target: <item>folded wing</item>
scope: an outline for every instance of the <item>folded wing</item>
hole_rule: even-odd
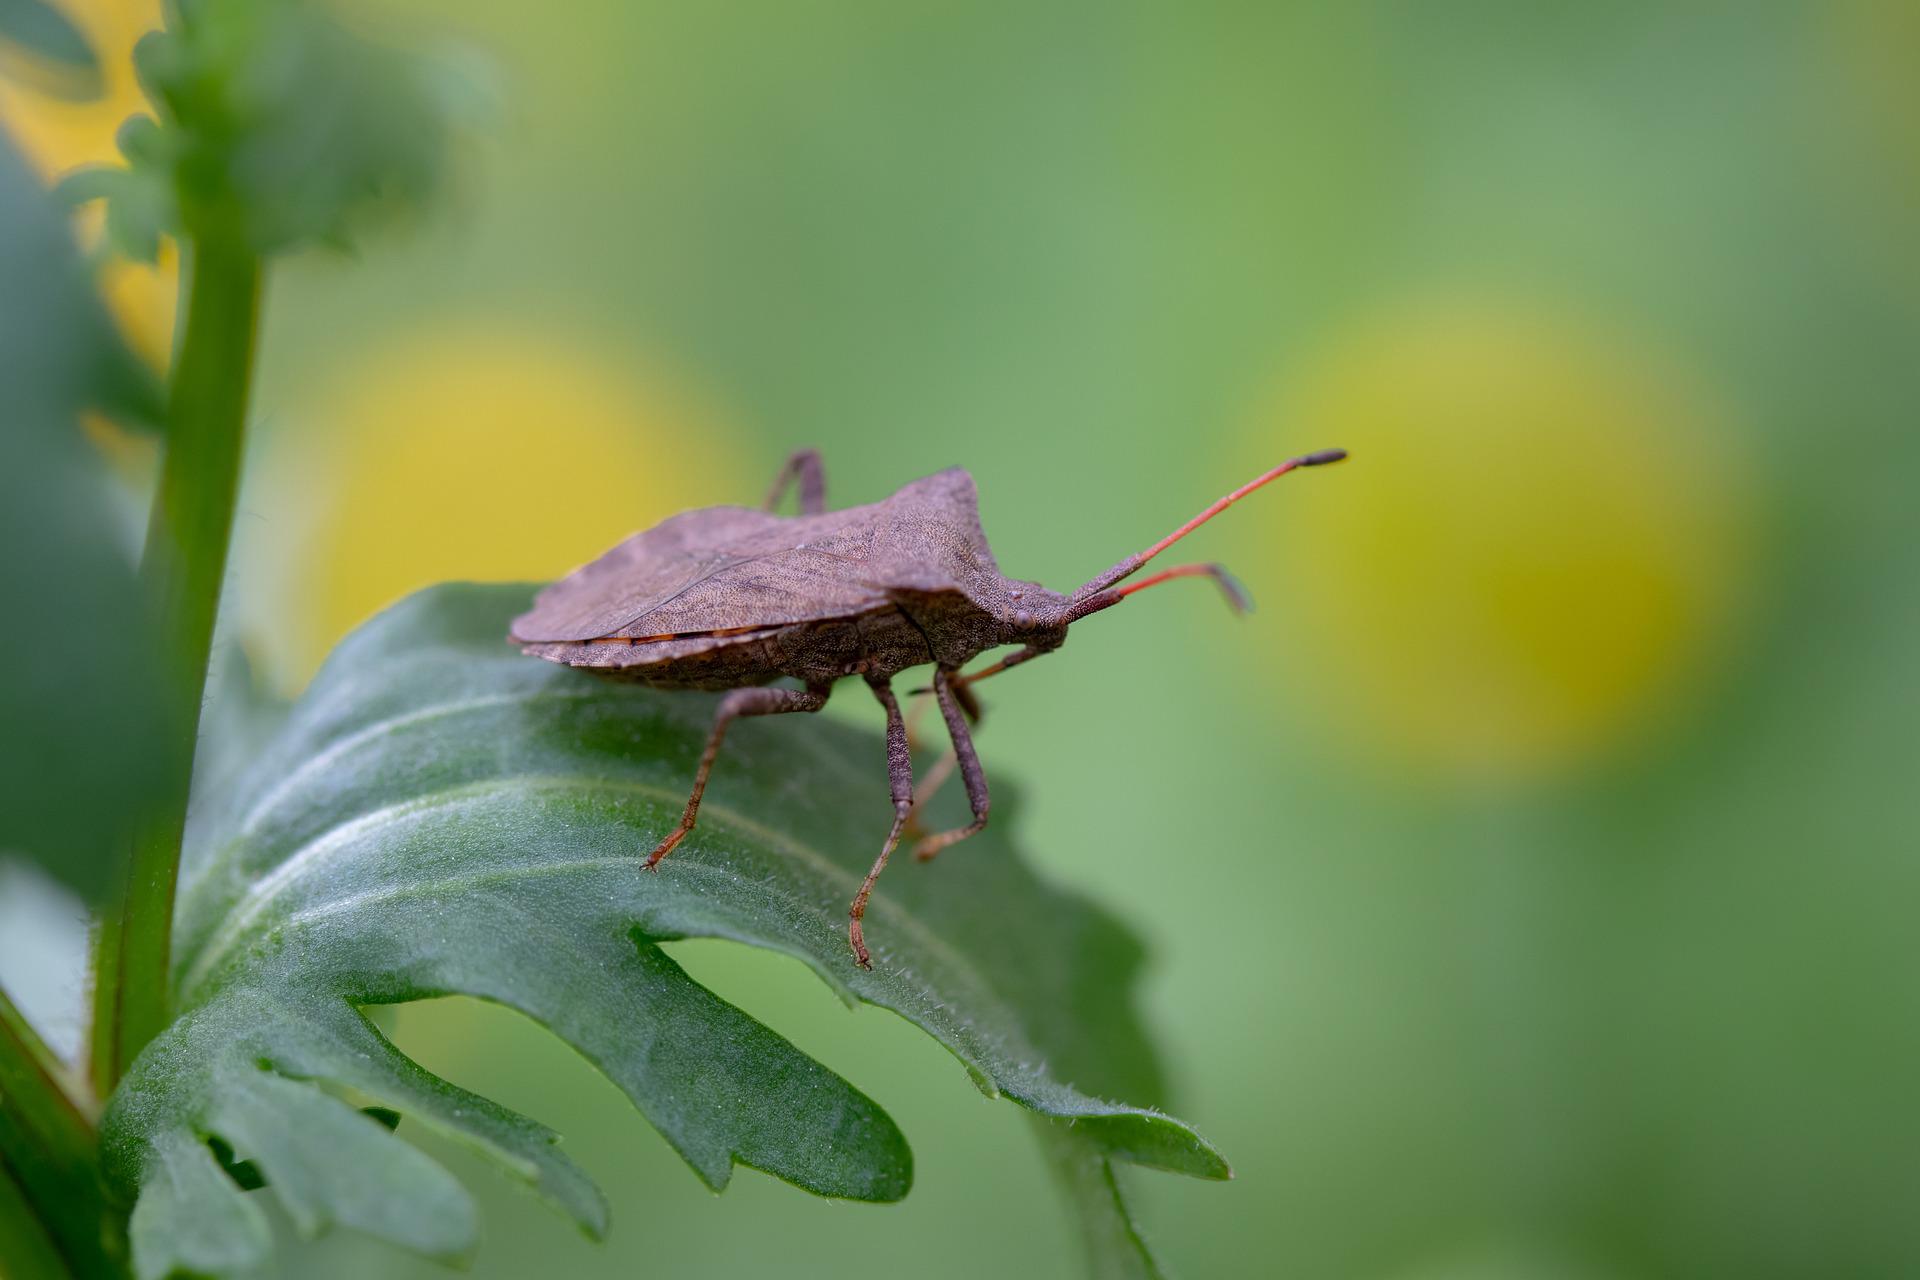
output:
[[[513,621],[511,638],[522,643],[575,642],[606,638],[649,638],[766,627],[857,614],[886,603],[886,593],[870,581],[871,508],[857,508],[810,517],[781,517],[742,507],[715,507],[683,513],[632,537],[536,596],[533,609]]]

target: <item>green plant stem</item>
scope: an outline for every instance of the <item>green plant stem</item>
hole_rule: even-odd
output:
[[[169,1011],[170,944],[177,876],[192,775],[192,761],[240,474],[261,291],[261,263],[234,238],[209,234],[192,243],[184,331],[169,388],[165,455],[140,572],[154,603],[168,679],[173,731],[182,735],[166,803],[136,831],[118,906],[104,915],[97,945],[91,1079],[102,1098],[111,1091],[135,1056],[166,1025]]]
[[[42,1225],[38,1212],[13,1173],[10,1161],[0,1152],[0,1259],[4,1259],[9,1280],[66,1280],[74,1274]]]
[[[95,1163],[95,1129],[65,1086],[66,1072],[4,993],[0,991],[0,1261],[7,1276],[118,1276],[122,1271],[104,1244],[102,1230],[108,1220]]]
[[[1112,1162],[1097,1148],[1075,1139],[1070,1121],[1036,1115],[1029,1117],[1049,1167],[1076,1221],[1088,1280],[1165,1280],[1164,1275],[1139,1232],[1119,1186]]]

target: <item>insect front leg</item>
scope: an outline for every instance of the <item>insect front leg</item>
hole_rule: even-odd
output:
[[[936,668],[934,690],[949,731],[974,818],[968,826],[924,837],[916,846],[915,857],[922,861],[931,859],[943,849],[980,831],[987,823],[990,806],[989,792],[983,769],[973,746],[965,715],[954,690],[956,669],[943,666]]]
[[[729,723],[737,717],[818,711],[827,704],[831,684],[817,684],[803,690],[755,687],[733,690],[720,700],[711,732],[699,763],[694,784],[679,824],[646,858],[642,869],[656,870],[659,862],[671,853],[694,827],[703,794]]]
[[[972,684],[1051,651],[1030,645],[976,672],[959,674],[952,682],[954,694],[970,723],[978,725],[984,711],[971,691]],[[954,772],[958,762],[957,753],[949,748],[922,779],[916,791],[914,804],[915,814],[909,821],[908,834],[918,835],[918,813],[944,785]],[[930,687],[913,691],[919,694],[932,693]]]
[[[920,825],[920,814],[926,804],[945,784],[955,770],[958,760],[949,744],[941,753],[931,768],[916,780],[910,815],[903,831],[903,838],[916,842],[927,833]],[[919,722],[926,710],[933,703],[931,685],[913,690],[915,700],[906,716],[906,731],[910,751],[918,750],[925,744],[919,730]]]
[[[806,448],[791,455],[777,475],[764,506],[770,512],[777,507],[790,483],[798,482],[800,511],[802,515],[818,515],[825,511],[825,483],[823,462],[819,451]]]
[[[894,820],[883,847],[860,887],[850,907],[849,939],[857,962],[861,968],[871,968],[869,953],[863,938],[862,920],[875,883],[885,867],[911,814],[914,796],[911,756],[905,722],[895,696],[886,678],[869,678],[869,683],[887,716],[886,736],[890,793],[894,809]]]
[[[973,699],[971,685],[1053,651],[1049,648],[1028,645],[974,673],[961,673],[955,681],[956,693],[969,700]],[[979,718],[978,703],[973,702],[975,708],[971,718],[977,722]]]
[[[912,811],[903,834],[916,841],[925,834],[925,828],[920,825],[920,812],[943,787],[957,769],[957,754],[949,747],[917,782],[913,799]]]

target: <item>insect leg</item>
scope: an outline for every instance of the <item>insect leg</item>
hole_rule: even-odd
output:
[[[957,691],[971,697],[970,685],[998,674],[1054,650],[1028,645],[976,672],[960,674],[955,682]]]
[[[885,710],[887,718],[886,735],[890,794],[894,809],[894,819],[882,849],[860,887],[850,906],[849,938],[858,966],[871,969],[869,953],[863,939],[862,920],[875,883],[896,847],[912,810],[914,795],[911,757],[904,718],[888,681],[884,678],[869,678],[870,687]]]
[[[954,770],[956,760],[950,745],[940,756],[929,771],[916,782],[912,809],[902,833],[904,839],[916,841],[926,833],[919,823],[919,812],[928,799],[942,787]],[[918,724],[933,701],[931,685],[913,690],[914,700],[906,715],[905,725],[910,751],[918,751],[923,744]]]
[[[996,673],[1004,664],[997,664],[973,677],[963,674],[957,677],[953,685],[955,695],[970,723],[977,725],[983,717],[983,708],[967,688],[969,681]],[[906,713],[906,727],[910,745],[917,749],[922,745],[918,724],[931,700],[925,696],[933,694],[933,687],[929,685],[912,689],[909,695],[919,698]]]
[[[652,870],[693,830],[702,797],[729,723],[737,717],[818,711],[826,705],[831,689],[829,684],[811,685],[805,690],[757,687],[733,690],[720,700],[711,732],[699,763],[694,784],[678,826],[654,848],[643,864],[643,869]]]
[[[966,719],[953,690],[955,670],[943,666],[936,668],[934,690],[949,731],[974,818],[968,826],[925,837],[915,847],[915,857],[922,861],[932,858],[946,847],[979,832],[987,823],[990,799],[984,772],[973,746]]]
[[[977,725],[982,718],[983,709],[971,691],[971,685],[1031,659],[1053,651],[1029,645],[976,672],[957,674],[952,683],[953,691],[969,721]],[[918,818],[919,812],[950,778],[958,763],[957,753],[950,747],[922,779],[915,793],[914,814],[910,817],[907,832],[910,837],[919,835]],[[914,694],[929,694],[934,691],[930,687],[913,690]],[[918,712],[923,703],[914,708]]]
[[[939,758],[916,785],[913,801],[913,808],[905,833],[908,837],[916,839],[925,833],[925,829],[919,825],[919,812],[945,784],[956,770],[958,759],[956,754],[950,747]]]
[[[764,505],[768,511],[775,510],[791,482],[798,481],[800,510],[802,515],[816,515],[825,512],[825,484],[823,463],[818,450],[806,449],[794,453],[781,468]]]

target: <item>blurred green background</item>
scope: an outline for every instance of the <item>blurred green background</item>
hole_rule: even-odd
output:
[[[970,467],[1004,568],[1067,589],[1290,453],[1343,444],[1352,464],[1286,480],[1186,544],[1233,567],[1263,607],[1237,623],[1202,584],[1168,588],[1078,628],[1065,654],[990,684],[980,746],[992,780],[1020,786],[1020,840],[1047,874],[1106,903],[1151,942],[1144,1001],[1176,1084],[1176,1102],[1235,1162],[1231,1185],[1133,1176],[1149,1236],[1179,1275],[1433,1278],[1920,1275],[1920,987],[1915,980],[1920,840],[1920,7],[1897,0],[1814,3],[828,4],[362,0],[354,21],[394,38],[466,47],[491,79],[494,124],[467,146],[452,207],[406,236],[289,264],[271,282],[261,392],[227,605],[230,637],[283,692],[295,692],[342,633],[405,590],[446,578],[553,577],[682,506],[756,499],[789,449],[820,446],[835,500],[869,501],[939,466]],[[1069,1230],[1017,1111],[979,1098],[944,1050],[879,1009],[848,1012],[794,963],[703,942],[673,949],[691,970],[879,1099],[915,1142],[919,1185],[894,1208],[823,1203],[747,1170],[716,1200],[591,1069],[513,1015],[460,1000],[399,1011],[396,1038],[431,1068],[553,1125],[614,1200],[614,1237],[602,1248],[455,1152],[488,1205],[479,1276],[1058,1275],[1075,1266]],[[125,53],[156,12],[135,0],[64,5],[107,59],[106,99],[80,105],[0,82],[0,119],[45,176],[110,156],[113,128],[138,105]],[[173,283],[166,263],[106,268],[101,284],[137,349],[166,351]],[[298,1276],[439,1274],[340,1236],[285,1255]],[[152,458],[104,427],[99,440],[135,487]]]

